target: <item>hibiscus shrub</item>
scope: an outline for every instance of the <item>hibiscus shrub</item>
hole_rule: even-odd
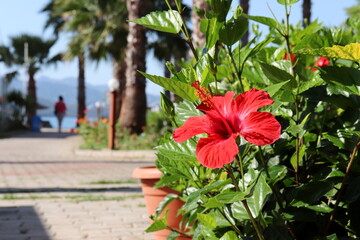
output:
[[[359,35],[360,20],[350,18],[343,28],[329,29],[314,21],[306,27],[288,25],[288,13],[283,24],[270,18],[243,14],[240,8],[235,9],[233,16],[229,16],[231,1],[208,1],[211,8],[201,22],[201,28],[207,39],[202,49],[195,49],[183,19],[179,1],[175,1],[178,9],[152,13],[134,22],[156,30],[179,34],[190,46],[194,57],[177,72],[172,64],[167,64],[173,76],[169,78],[142,73],[146,77],[182,98],[181,103],[175,105],[163,95],[161,105],[174,127],[173,134],[165,134],[158,149],[156,165],[164,174],[157,186],[168,186],[177,190],[184,204],[180,212],[183,216],[183,226],[189,230],[184,232],[174,229],[169,238],[173,239],[180,234],[195,239],[354,239],[360,237],[360,166],[359,162],[360,130],[360,52]],[[247,30],[248,23],[255,22],[269,26],[269,34],[263,38],[254,26],[254,36],[245,46],[240,40]],[[155,221],[147,231],[166,229],[166,214],[154,216]],[[284,4],[287,13],[294,1],[277,1]],[[159,213],[170,199],[170,195],[158,208]]]

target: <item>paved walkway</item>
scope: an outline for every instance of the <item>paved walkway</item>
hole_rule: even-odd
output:
[[[127,240],[153,239],[153,234],[144,232],[149,224],[139,182],[131,178],[132,171],[139,166],[153,165],[154,157],[153,152],[116,152],[110,151],[96,152],[75,150],[81,141],[80,137],[67,133],[60,134],[48,129],[43,129],[41,133],[33,133],[19,134],[7,139],[0,139],[0,240],[81,240],[85,239],[94,240]]]

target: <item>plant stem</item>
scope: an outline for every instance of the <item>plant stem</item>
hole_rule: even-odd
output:
[[[241,88],[242,92],[246,91],[244,89],[244,87],[241,80],[241,74],[239,70],[236,65],[231,49],[231,46],[227,46],[227,50],[228,50],[231,61],[232,64],[236,72],[236,77],[237,75],[238,80],[240,83],[240,85],[242,89]]]
[[[265,238],[264,238],[260,229],[260,228],[252,215],[251,211],[248,205],[246,200],[242,200],[241,202],[242,202],[247,212],[248,216],[249,216],[253,226],[254,226],[256,232],[259,239],[261,240],[265,240]]]
[[[265,239],[262,234],[262,233],[258,224],[254,218],[248,205],[246,200],[242,200],[241,202],[242,202],[249,217],[252,224],[255,229],[257,235],[260,240],[265,240]],[[239,192],[241,192],[241,191],[237,183],[231,168],[230,166],[229,168],[225,168],[229,175],[232,180],[233,184],[235,185],[235,189]]]
[[[360,138],[358,138],[358,140],[350,156],[350,160],[347,166],[345,174],[341,184],[341,186],[338,192],[334,208],[330,216],[328,225],[327,226],[325,230],[324,235],[326,236],[334,220],[337,209],[340,202],[340,198],[343,191],[352,166],[357,152],[360,146]]]
[[[235,159],[236,159],[240,172],[242,180],[242,187],[245,192],[245,182],[243,169],[242,162],[242,158],[239,152],[238,154]]]

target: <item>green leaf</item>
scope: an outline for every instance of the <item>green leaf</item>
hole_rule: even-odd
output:
[[[167,11],[161,11],[152,12],[141,18],[134,20],[130,21],[141,25],[145,27],[159,31],[171,33],[178,33],[181,29],[182,25],[182,21],[181,16],[178,11],[173,10],[169,10]]]
[[[223,180],[217,181],[203,188],[191,193],[188,198],[183,208],[187,211],[190,211],[197,207],[197,203],[200,199],[200,196],[205,193],[209,192],[215,189],[220,188],[226,185],[231,183],[231,179],[225,179],[227,180]]]
[[[251,16],[246,14],[242,14],[242,16],[254,21],[261,23],[275,29],[278,29],[278,24],[274,19],[266,17],[260,16]]]
[[[321,213],[329,213],[333,211],[333,209],[323,202],[320,204],[316,205],[312,205],[304,206],[308,209]]]
[[[263,89],[265,91],[272,97],[286,84],[291,80],[288,80],[286,81],[274,84],[271,85]]]
[[[270,181],[273,183],[273,184],[282,179],[286,176],[287,172],[287,170],[286,166],[280,165],[273,165],[275,166],[271,166],[268,170],[270,177],[271,178],[267,180]]]
[[[195,153],[195,147],[193,142],[191,141],[186,141],[182,143],[178,143],[173,141],[170,141],[156,147],[160,154],[175,161],[197,161],[197,159]]]
[[[248,24],[249,26],[248,20],[245,18],[240,18],[236,19],[232,19],[227,22],[226,25],[224,25],[220,31],[219,40],[223,43],[230,46],[234,44],[241,39],[241,37],[245,34],[248,29]]]
[[[293,76],[287,72],[279,68],[269,64],[263,63],[261,63],[261,67],[264,73],[269,80],[274,83],[278,83],[289,82],[287,85],[283,84],[283,88],[285,89],[292,90],[290,89],[296,88],[296,82]]]
[[[292,203],[293,206],[303,206],[304,203],[308,204],[312,204],[315,202],[319,201],[322,196],[323,196],[333,188],[334,184],[329,182],[322,181],[318,181],[316,182],[311,182],[301,186],[300,187],[296,189],[296,192],[295,197]]]
[[[251,50],[249,54],[246,58],[253,56],[263,49],[265,47],[275,39],[272,38],[268,38],[266,39],[255,45],[256,46],[252,49]]]
[[[233,231],[229,231],[225,233],[219,240],[231,240],[238,239],[238,238],[237,234]]]
[[[224,203],[232,203],[240,201],[246,199],[246,196],[250,194],[250,188],[247,188],[248,191],[242,192],[224,192],[217,195],[215,197],[219,202]]]
[[[303,157],[306,151],[306,145],[301,145],[300,149],[299,150],[298,156],[299,160],[299,166],[302,166],[303,164]],[[297,161],[297,154],[295,151],[290,160],[290,162],[294,169],[297,169],[298,168]]]
[[[161,110],[168,116],[166,117],[173,118],[175,115],[175,111],[173,103],[170,99],[161,92],[160,95],[161,95],[160,102]]]
[[[214,228],[216,227],[216,220],[214,216],[210,214],[205,214],[197,213],[197,218],[201,224],[202,224],[207,227]]]
[[[324,138],[329,140],[330,141],[336,146],[342,149],[345,149],[350,150],[354,147],[355,143],[354,135],[353,132],[350,132],[343,129],[339,129],[334,133],[324,133]]]
[[[154,221],[145,231],[145,232],[150,233],[148,232],[153,232],[162,230],[167,229],[167,224],[165,216],[164,218],[157,220]]]
[[[215,78],[212,73],[212,68],[214,68],[215,67],[211,55],[213,51],[210,50],[200,58],[196,65],[196,71],[197,79],[199,79],[201,83],[201,85],[206,86],[210,85],[208,84],[215,81]],[[211,49],[214,50],[214,48]]]
[[[354,68],[343,67],[329,66],[330,67],[325,67],[321,69],[321,76],[324,80],[326,82],[334,85],[341,90],[345,91],[352,94],[359,95],[360,95],[360,71]]]
[[[306,132],[306,129],[305,131],[304,127],[310,115],[310,112],[302,121],[301,123],[296,125],[294,121],[290,121],[290,126],[285,130],[294,136],[297,137],[303,137]]]
[[[141,74],[153,82],[165,88],[165,89],[170,91],[183,98],[193,102],[197,99],[195,93],[194,89],[191,85],[178,81],[173,78],[167,78],[159,76],[153,75],[152,75],[139,71]]]
[[[174,194],[169,194],[164,197],[164,198],[157,207],[155,212],[156,216],[155,214],[155,219],[159,217],[159,215],[163,212],[167,205],[171,203],[171,202],[177,198],[178,198],[178,195]]]
[[[201,205],[207,208],[219,208],[224,206],[225,204],[219,201],[219,199],[218,201],[216,197],[212,197],[208,199],[208,201]]]
[[[333,234],[326,237],[326,240],[338,240],[338,238],[336,234],[336,233]]]
[[[337,58],[349,60],[357,62],[360,62],[360,43],[350,43],[349,45],[343,46],[335,45],[331,47],[325,47],[317,49],[304,50],[299,52],[299,53],[309,55],[326,57],[333,58]]]
[[[206,38],[206,48],[209,49],[213,47],[215,45],[219,38],[219,32],[222,26],[223,26],[223,22],[218,22],[217,18],[212,18],[210,19],[201,19],[200,22],[200,30],[205,34]]]
[[[258,180],[255,186],[254,187],[252,196],[246,199],[247,203],[254,218],[258,217],[266,201],[268,195],[271,194],[271,189],[262,175],[260,175]],[[231,207],[234,217],[238,219],[239,220],[250,219],[244,207],[242,202],[234,202]]]
[[[189,118],[191,117],[203,115],[203,113],[195,108],[195,107],[194,103],[185,100],[177,106],[175,112],[176,112],[177,122],[181,125]]]
[[[277,0],[278,3],[284,5],[290,6],[299,1],[300,0]]]

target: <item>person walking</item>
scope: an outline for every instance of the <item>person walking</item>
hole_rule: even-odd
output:
[[[54,112],[57,118],[58,122],[58,131],[60,134],[61,130],[62,121],[65,115],[66,111],[66,105],[63,100],[63,97],[61,96],[59,96],[59,99],[57,103],[56,101],[55,108]]]

